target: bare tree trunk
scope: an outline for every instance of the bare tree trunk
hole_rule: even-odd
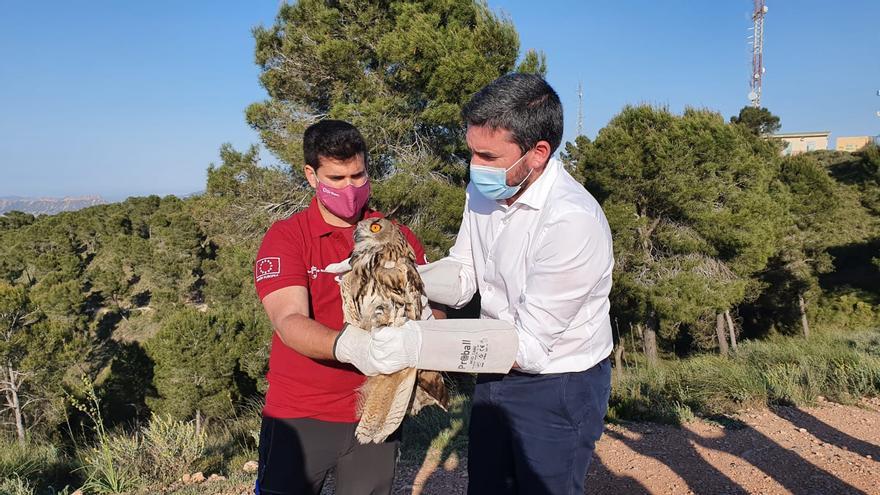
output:
[[[722,313],[716,313],[716,334],[719,347],[720,354],[724,356],[728,356],[728,348],[727,337],[725,334],[725,322],[724,317]]]
[[[197,409],[195,415],[195,421],[196,435],[200,435],[202,426],[202,421],[201,414],[199,409]]]
[[[730,314],[730,310],[726,310],[724,313],[725,318],[728,326],[730,338],[730,343],[731,349],[735,352],[738,348],[736,333],[736,328]]]
[[[618,371],[618,375],[623,373],[623,367],[622,356],[624,349],[621,341],[614,349],[614,355],[615,367]]]
[[[613,352],[614,352],[614,358],[615,368],[618,374],[622,376],[623,370],[623,364],[622,357],[624,350],[624,340],[623,340],[619,330],[619,324],[617,318],[615,318],[614,323],[614,328],[616,335],[616,340]]]
[[[18,391],[21,383],[18,372],[16,372],[11,365],[7,365],[6,373],[8,382],[4,384],[3,389],[5,389],[7,401],[7,407],[13,410],[18,441],[20,445],[24,445],[25,441],[25,432],[21,407]]]
[[[643,339],[644,350],[649,366],[655,366],[658,360],[657,339],[657,329],[658,327],[656,313],[651,311],[644,326]],[[653,232],[658,226],[661,220],[659,217],[651,220],[650,225],[642,225],[638,230],[642,249],[646,260],[652,260],[652,250],[651,237]],[[637,210],[640,217],[648,218],[648,217],[642,206],[637,206]],[[640,323],[637,327],[641,329]]]
[[[637,332],[640,340],[642,338],[641,327],[636,325],[635,328],[631,322],[629,323],[630,329],[629,335],[631,343],[631,348],[635,351],[637,348],[635,338],[635,334],[636,336]],[[638,368],[638,362],[637,360],[633,363],[637,370]]]
[[[802,293],[799,293],[798,296],[799,307],[803,332],[805,338],[809,338],[810,332],[808,321],[806,313],[806,306],[804,298]]]
[[[637,324],[637,328],[642,329],[644,352],[647,358],[648,364],[652,366],[656,365],[658,358],[656,335],[656,330],[653,326],[650,320],[642,328],[642,324]]]

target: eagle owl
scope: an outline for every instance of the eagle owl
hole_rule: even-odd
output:
[[[400,229],[389,220],[382,218],[369,218],[358,223],[354,232],[355,246],[350,260],[351,270],[341,278],[341,288],[344,318],[346,322],[369,331],[385,326],[400,326],[408,319],[421,319],[426,300],[421,279],[416,268],[415,254]],[[447,391],[441,373],[408,368],[392,374],[369,377],[359,391],[358,411],[361,418],[356,430],[356,436],[361,443],[381,442],[397,429],[408,410],[414,414],[427,405],[436,404],[445,408],[448,400]]]

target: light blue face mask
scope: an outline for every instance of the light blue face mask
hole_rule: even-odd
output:
[[[481,194],[489,199],[496,200],[500,200],[507,199],[513,196],[520,190],[523,183],[527,180],[531,173],[532,169],[529,170],[529,174],[518,184],[514,186],[508,186],[506,177],[507,172],[515,167],[522,161],[526,154],[523,154],[516,162],[506,169],[503,169],[470,163],[470,180]]]

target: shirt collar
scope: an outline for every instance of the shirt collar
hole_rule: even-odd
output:
[[[310,231],[313,237],[321,237],[336,231],[353,229],[353,227],[339,227],[331,225],[325,221],[320,211],[316,196],[313,197],[306,211],[306,214]],[[364,211],[363,218],[370,218],[383,217],[383,213],[367,208]]]
[[[522,204],[530,207],[534,209],[541,209],[544,205],[550,194],[551,189],[558,175],[561,164],[557,159],[551,158],[548,162],[541,176],[527,188],[525,192],[511,205]]]

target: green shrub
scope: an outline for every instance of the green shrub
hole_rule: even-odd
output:
[[[17,475],[0,478],[0,495],[34,495],[34,487],[32,487],[28,481]]]
[[[655,367],[630,368],[615,373],[608,417],[612,419],[650,420],[678,424],[687,421],[695,414],[706,416],[734,413],[744,408],[776,404],[799,406],[811,404],[819,394],[842,403],[852,402],[859,397],[880,394],[880,330],[850,334],[816,332],[810,340],[794,337],[777,337],[758,342],[744,342],[730,359],[714,355],[704,355],[677,361],[663,361]]]
[[[206,432],[197,432],[194,424],[190,422],[176,421],[166,417],[153,415],[148,425],[140,431],[133,434],[121,433],[110,434],[105,430],[99,401],[90,380],[82,377],[82,399],[70,396],[71,403],[88,417],[94,425],[97,442],[95,446],[80,450],[79,455],[86,480],[82,488],[87,492],[100,494],[123,493],[152,485],[170,482],[188,472],[205,452]]]
[[[247,461],[254,461],[258,459],[258,448],[262,417],[262,410],[263,404],[262,400],[250,399],[232,422],[227,422],[222,438],[227,439],[223,445],[223,462],[221,469],[230,476],[240,471]],[[218,444],[218,435],[212,434],[212,444]]]
[[[180,478],[184,474],[192,472],[193,466],[200,461],[205,451],[206,436],[204,432],[196,433],[194,424],[153,415],[149,424],[138,434],[106,434],[101,436],[97,445],[80,454],[87,479],[82,489],[99,494],[122,493],[149,486],[166,484]]]
[[[23,445],[0,438],[0,480],[18,478],[23,482],[37,490],[42,489],[63,486],[70,477],[70,472],[75,469],[74,462],[55,446],[31,440]]]
[[[0,479],[18,476],[25,479],[44,470],[58,460],[58,452],[54,447],[46,445],[33,445],[29,443],[24,445],[16,443],[3,441],[0,445]]]
[[[99,494],[114,494],[125,493],[139,488],[144,482],[140,475],[146,463],[141,454],[141,445],[137,437],[120,434],[102,436],[97,446],[88,449],[80,453],[82,468],[86,476],[86,480],[82,487],[85,492]]]
[[[150,461],[150,469],[146,470],[151,474],[151,478],[157,481],[168,482],[179,478],[190,470],[191,466],[202,456],[205,450],[206,436],[205,431],[197,432],[194,424],[190,422],[174,421],[167,417],[153,415],[148,426],[143,431],[144,452]]]
[[[824,297],[820,299],[815,317],[816,327],[840,330],[862,330],[880,326],[880,309],[871,303],[868,295],[856,292]]]

